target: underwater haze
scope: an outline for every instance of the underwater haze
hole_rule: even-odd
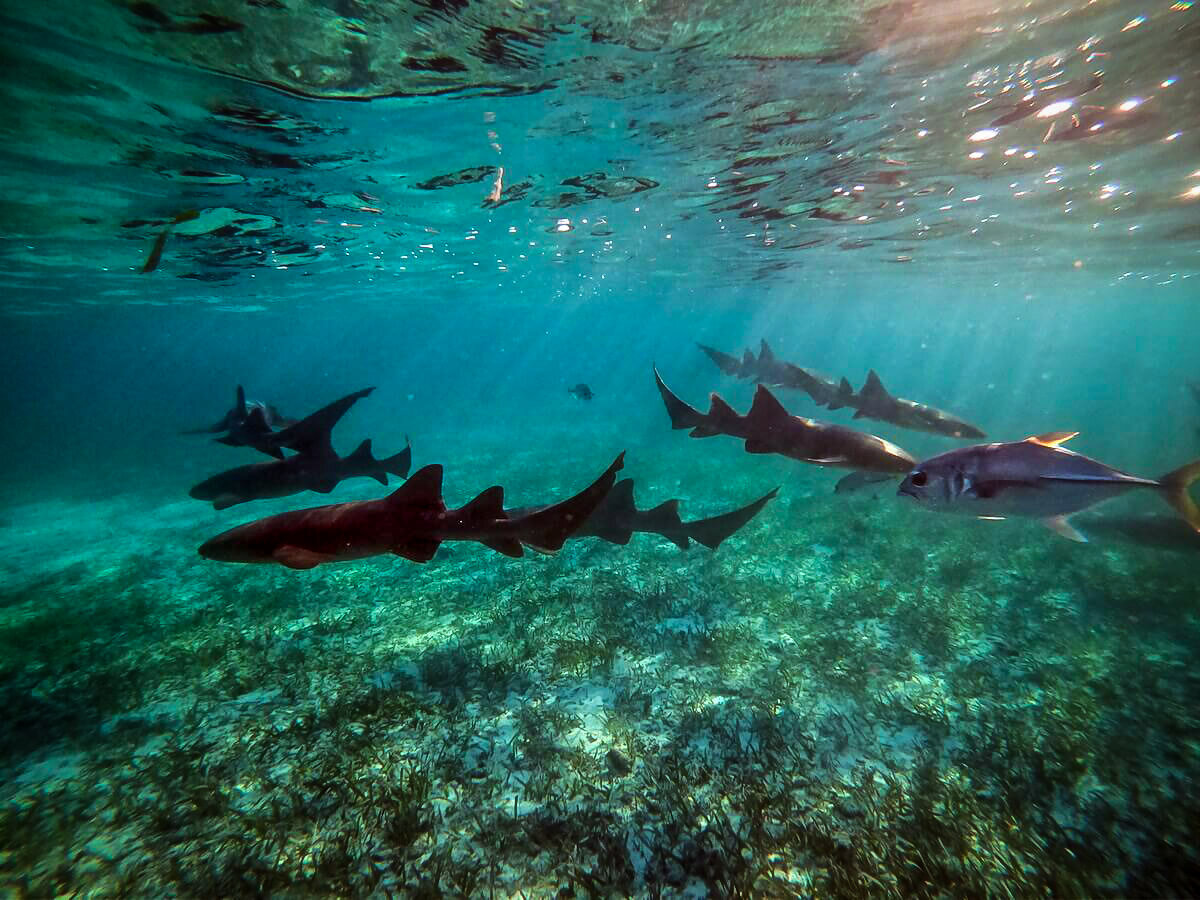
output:
[[[0,892],[13,896],[1179,897],[1200,895],[1200,587],[1200,467],[1200,13],[1191,2],[914,0],[798,3],[466,0],[317,4],[307,0],[48,2],[3,10],[0,142],[0,411]]]

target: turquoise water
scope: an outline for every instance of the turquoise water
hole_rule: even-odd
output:
[[[1150,479],[1200,456],[1200,373],[1195,356],[1200,187],[1199,28],[1192,4],[1032,4],[1004,14],[970,4],[779,5],[472,3],[45,6],[4,12],[0,370],[5,388],[0,523],[0,887],[18,896],[1187,896],[1198,892],[1197,538],[1152,490],[1135,491],[1073,519],[1090,542],[1075,544],[1028,518],[986,521],[917,508],[888,481],[854,493],[834,493],[847,469],[746,452],[740,439],[673,431],[652,372],[702,412],[714,391],[745,414],[757,385],[718,371],[697,342],[737,356],[767,340],[779,359],[861,385],[873,369],[892,393],[951,412],[1002,442],[1067,429],[1073,450]],[[360,388],[374,387],[332,430],[332,448],[344,457],[368,437],[378,458],[412,445],[413,471],[440,463],[450,508],[501,484],[506,508],[552,504],[586,488],[620,452],[640,510],[677,498],[684,522],[727,513],[779,488],[778,496],[714,550],[640,532],[624,545],[576,535],[556,553],[509,558],[473,540],[447,540],[425,565],[388,554],[301,569],[214,562],[196,548],[232,526],[320,504],[377,500],[401,486],[364,479],[218,510],[187,493],[208,476],[269,457],[182,432],[218,421],[240,386],[296,420]],[[920,460],[971,443],[819,406],[804,390],[770,387],[789,412],[883,436]]]

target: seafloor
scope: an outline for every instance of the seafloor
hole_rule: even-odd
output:
[[[644,505],[680,495],[685,517],[715,513],[784,483],[780,498],[715,553],[642,535],[624,548],[581,539],[554,556],[510,560],[476,545],[447,545],[429,566],[384,557],[305,572],[209,563],[194,548],[217,530],[267,512],[325,501],[313,495],[217,513],[177,492],[62,491],[56,499],[10,498],[0,522],[0,812],[0,888],[12,896],[838,896],[1176,896],[1194,893],[1200,874],[1200,739],[1195,558],[1128,545],[1074,545],[1031,523],[980,523],[911,510],[886,497],[832,495],[833,474],[681,439],[677,455],[631,449],[628,468]],[[607,449],[567,460],[479,440],[447,466],[447,499],[461,501],[494,480],[507,484],[511,502],[534,502],[579,488],[609,461]],[[342,486],[335,499],[378,495],[370,481]]]

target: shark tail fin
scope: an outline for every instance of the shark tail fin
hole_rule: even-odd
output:
[[[1159,479],[1166,500],[1180,515],[1194,531],[1200,532],[1200,509],[1189,492],[1193,483],[1200,479],[1200,460],[1195,460],[1168,473]]]
[[[380,467],[380,461],[376,460],[373,455],[371,439],[366,439],[344,460],[346,464],[360,470],[361,473],[373,478],[383,485],[387,485],[386,472]]]
[[[407,476],[411,468],[412,454],[410,443],[406,435],[406,447],[398,453],[380,460],[380,464],[386,473],[403,478]]]
[[[565,500],[511,521],[516,531],[514,537],[521,542],[544,552],[554,552],[561,548],[562,544],[583,525],[612,489],[616,479],[616,473],[623,467],[624,453],[622,452],[601,476],[581,492]]]
[[[764,506],[778,494],[778,487],[754,502],[725,514],[689,522],[684,525],[687,535],[712,550],[717,549],[722,542],[743,527],[759,513]]]
[[[739,369],[739,361],[737,358],[704,344],[698,343],[697,346],[704,352],[723,374],[733,376],[737,376]]]
[[[699,428],[704,425],[705,417],[701,412],[683,401],[666,386],[656,368],[654,368],[655,380],[671,421],[672,428],[676,430],[691,428]]]
[[[327,450],[332,450],[330,443],[330,434],[332,430],[349,409],[360,399],[370,394],[375,388],[367,388],[348,395],[322,408],[294,425],[275,433],[271,440],[273,444],[295,450],[300,453]]]

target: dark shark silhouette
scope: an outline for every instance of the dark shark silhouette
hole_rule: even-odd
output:
[[[234,431],[244,424],[252,410],[261,410],[263,421],[270,430],[282,428],[295,424],[296,420],[282,416],[274,406],[260,401],[247,401],[243,387],[239,384],[236,389],[235,405],[219,420],[211,425],[180,431],[184,435],[211,434]]]
[[[611,489],[623,464],[623,452],[596,481],[573,497],[524,516],[510,517],[503,509],[504,489],[498,485],[487,489],[461,508],[448,510],[441,495],[443,472],[441,465],[425,466],[387,498],[331,505],[282,513],[231,529],[203,543],[198,552],[206,558],[226,562],[279,564],[296,569],[308,569],[323,563],[358,559],[391,553],[419,563],[432,559],[442,541],[476,541],[510,557],[522,557],[526,543],[550,552],[558,549],[587,519]]]
[[[333,451],[300,453],[281,460],[240,466],[215,475],[198,484],[188,492],[191,497],[212,502],[215,509],[221,510],[239,504],[259,499],[278,498],[308,491],[329,493],[343,480],[356,477],[373,477],[386,487],[389,474],[405,478],[411,468],[411,446],[390,457],[376,459],[372,453],[372,443],[369,438],[347,457],[338,457]]]
[[[808,394],[817,405],[833,410],[849,407],[856,410],[854,418],[868,418],[910,429],[963,439],[982,439],[987,436],[981,429],[943,410],[890,394],[883,385],[877,374],[871,369],[862,390],[856,393],[848,380],[843,377],[837,382],[817,372],[778,360],[764,339],[757,358],[748,349],[740,362],[730,355],[701,344],[701,348],[725,374],[744,379],[752,379],[771,386],[802,390]]]
[[[906,428],[963,439],[983,439],[987,436],[981,429],[944,411],[931,406],[892,395],[886,389],[874,370],[870,370],[866,382],[857,395],[852,394],[848,380],[843,379],[838,401],[842,405],[856,408],[854,418],[868,418],[886,422]],[[840,406],[830,404],[829,409],[836,409]]]
[[[679,499],[668,500],[648,510],[638,510],[634,500],[634,480],[624,479],[617,482],[597,508],[571,538],[595,537],[619,545],[626,545],[635,533],[657,534],[673,542],[681,549],[687,549],[693,539],[714,551],[725,540],[749,522],[778,492],[778,487],[752,503],[721,515],[685,522],[680,519],[678,511]],[[510,515],[521,515],[543,507],[532,507],[508,511]]]
[[[906,473],[915,465],[915,458],[896,445],[879,437],[842,426],[791,415],[764,385],[759,384],[750,410],[746,415],[740,415],[714,392],[710,396],[710,410],[705,414],[687,404],[670,391],[655,367],[654,375],[674,429],[692,428],[691,437],[706,437],[723,434],[743,439],[746,452],[757,454],[773,453],[810,464],[882,472]]]
[[[327,456],[333,453],[330,443],[330,432],[337,423],[358,400],[369,395],[374,387],[352,393],[322,408],[305,418],[277,431],[273,430],[264,411],[260,408],[251,408],[245,419],[216,441],[231,446],[248,446],[279,459],[283,458],[283,447],[302,453],[323,453]]]

